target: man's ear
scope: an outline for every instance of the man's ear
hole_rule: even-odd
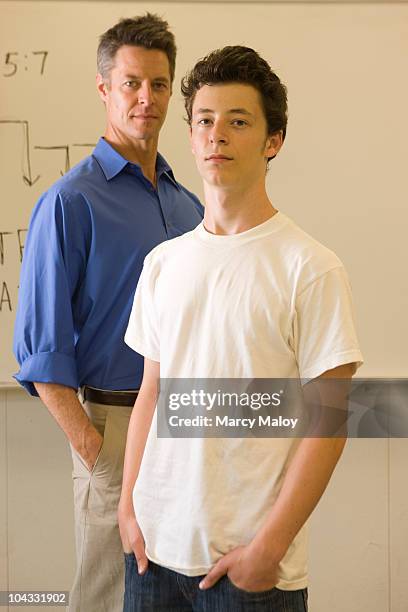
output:
[[[96,84],[99,95],[103,102],[106,102],[108,87],[106,81],[99,72],[96,76]]]
[[[271,135],[268,135],[265,145],[265,150],[264,157],[270,158],[276,156],[283,144],[283,133],[281,130]]]

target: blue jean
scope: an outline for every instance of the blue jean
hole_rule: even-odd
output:
[[[307,612],[307,589],[291,591],[285,591],[275,588],[267,591],[257,592],[247,592],[236,587],[227,576],[223,576],[212,588],[202,591],[197,587],[203,576],[189,577],[160,566],[149,561],[148,571],[142,577],[138,573],[134,554],[125,554],[125,591],[123,612],[279,612]]]

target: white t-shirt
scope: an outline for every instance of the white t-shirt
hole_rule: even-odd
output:
[[[194,231],[159,245],[146,258],[135,296],[125,340],[131,348],[148,358],[160,362],[160,378],[315,378],[327,370],[346,363],[363,363],[355,332],[350,288],[344,268],[337,256],[301,230],[283,213],[279,212],[262,224],[239,234],[225,236],[209,234],[201,223]],[[293,438],[157,438],[157,421],[154,417],[133,495],[135,512],[146,542],[146,555],[154,562],[186,575],[204,575],[219,558],[237,546],[248,544],[263,523],[279,492],[285,472],[299,442]],[[278,588],[291,590],[303,588],[307,583],[306,556],[306,531],[303,527],[290,546],[279,567]]]

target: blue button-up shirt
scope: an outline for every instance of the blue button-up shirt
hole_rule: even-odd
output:
[[[159,243],[193,229],[202,219],[203,209],[198,199],[175,180],[171,169],[162,156],[158,155],[156,165],[157,189],[146,179],[138,165],[127,161],[104,140],[100,139],[92,155],[81,162],[51,187],[39,200],[32,214],[23,257],[13,350],[21,367],[15,378],[33,395],[37,395],[32,382],[49,382],[61,384],[75,389],[84,384],[103,389],[131,389],[140,386],[143,369],[143,358],[132,351],[123,341],[131,309],[133,297],[146,254]]]

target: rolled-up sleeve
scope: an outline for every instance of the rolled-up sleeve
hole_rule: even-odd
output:
[[[26,241],[20,279],[18,303],[14,334],[14,353],[21,368],[14,378],[32,395],[38,395],[32,382],[56,383],[78,389],[78,376],[75,355],[75,335],[72,306],[72,299],[86,267],[86,230],[83,219],[78,212],[85,207],[73,196],[52,190],[42,196],[33,212]]]

